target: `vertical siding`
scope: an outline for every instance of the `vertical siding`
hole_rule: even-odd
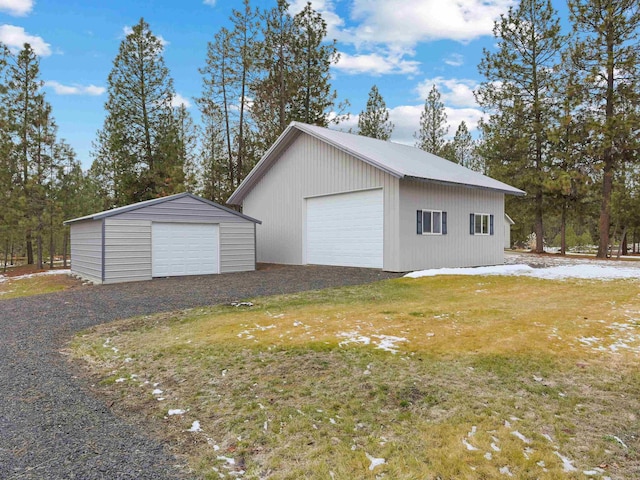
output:
[[[150,280],[152,276],[151,243],[151,222],[143,220],[126,220],[106,218],[105,223],[105,276],[104,283],[114,283],[144,280]]]
[[[102,283],[102,221],[98,220],[88,220],[72,224],[70,229],[71,243],[71,269],[73,273],[78,275],[93,282],[98,283]]]
[[[220,273],[224,273],[255,270],[256,255],[255,248],[254,224],[251,221],[242,223],[220,223]]]
[[[263,221],[263,225],[257,225],[258,262],[300,264],[304,262],[303,248],[305,221],[305,198],[314,196],[383,187],[384,196],[384,270],[397,270],[399,263],[398,207],[399,199],[399,186],[398,179],[349,155],[328,144],[303,133],[291,145],[272,166],[243,201],[243,213]]]
[[[407,271],[431,268],[477,266],[502,264],[504,260],[504,229],[500,227],[504,217],[504,194],[494,191],[461,187],[446,186],[425,182],[401,180],[400,185],[400,271]],[[417,235],[416,230],[416,212],[419,208],[447,211],[447,235]],[[494,215],[494,235],[470,235],[469,220],[470,213],[485,213]]]

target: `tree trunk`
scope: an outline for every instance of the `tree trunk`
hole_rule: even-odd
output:
[[[27,231],[26,237],[27,259],[27,264],[29,265],[34,265],[33,246],[31,230],[29,228]]]
[[[623,255],[627,255],[628,253],[627,240],[627,228],[625,227],[623,231],[622,237],[620,245],[619,252]],[[618,257],[620,256],[619,254]]]
[[[65,228],[64,232],[63,233],[63,244],[62,248],[63,256],[63,268],[66,269],[67,267],[67,258],[68,238],[68,233],[69,235],[68,229]]]
[[[535,224],[536,242],[536,246],[535,253],[544,253],[543,223],[543,196],[541,191],[536,194],[535,201]]]
[[[3,270],[6,274],[8,258],[9,250],[9,239],[7,238],[5,242],[4,262],[4,266]]]
[[[560,255],[566,255],[566,201],[562,203],[561,222],[561,236]]]

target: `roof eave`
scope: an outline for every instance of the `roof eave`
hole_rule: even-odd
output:
[[[444,185],[449,186],[458,186],[468,188],[485,190],[494,191],[506,194],[517,196],[525,196],[527,192],[514,188],[512,190],[486,186],[476,185],[465,183],[448,181],[411,176],[404,176],[404,179],[413,180]]]

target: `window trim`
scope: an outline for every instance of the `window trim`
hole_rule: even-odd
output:
[[[482,236],[487,236],[491,235],[491,214],[487,213],[474,213],[474,231],[473,235]],[[484,225],[483,221],[486,217],[486,233],[481,230]],[[479,232],[477,230],[478,223],[478,218],[480,218],[480,227],[481,231]]]
[[[422,235],[443,235],[443,213],[447,214],[441,210],[429,209],[421,209],[422,213]],[[440,225],[439,232],[433,232],[433,213],[440,213]],[[425,226],[424,217],[425,212],[430,212],[431,221],[430,222],[432,232],[425,232],[424,227]]]

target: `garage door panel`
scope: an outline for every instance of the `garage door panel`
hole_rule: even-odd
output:
[[[355,266],[377,268],[383,268],[383,199],[382,190],[365,191],[319,197],[307,199],[306,241],[307,263],[312,264]]]
[[[209,274],[219,273],[219,226],[214,224],[197,224],[157,223],[153,222],[152,227],[152,276],[156,277],[163,276],[175,276]]]

